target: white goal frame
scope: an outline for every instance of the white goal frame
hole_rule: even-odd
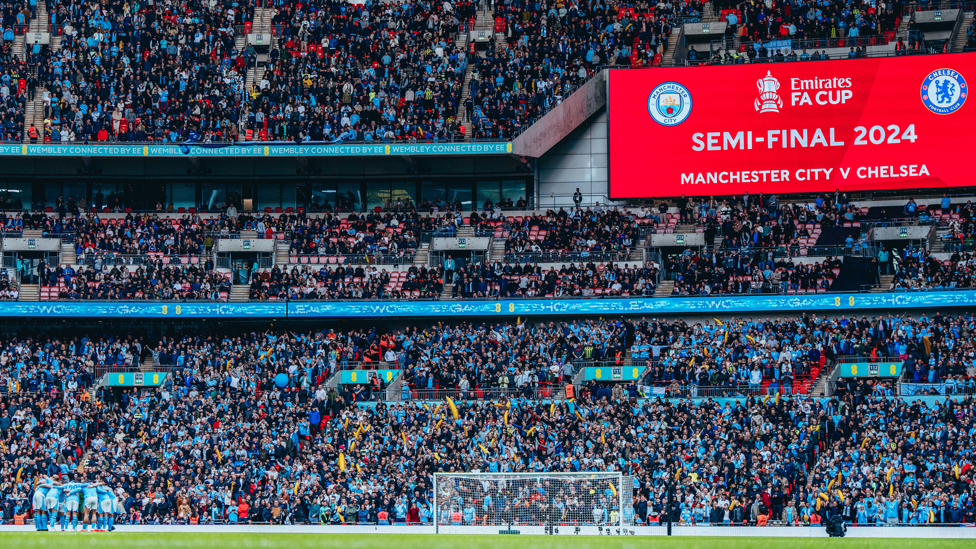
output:
[[[605,523],[609,534],[609,527],[622,527],[632,524],[632,517],[626,520],[624,510],[626,506],[632,507],[633,487],[633,478],[620,472],[561,472],[539,473],[518,472],[506,473],[479,472],[463,473],[433,473],[433,493],[432,520],[437,534],[456,531],[457,523],[442,520],[443,511],[451,512],[450,505],[444,500],[451,488],[444,486],[458,479],[466,479],[470,481],[483,482],[536,481],[546,479],[558,479],[563,482],[577,480],[583,483],[611,483],[616,490],[617,516],[615,521]],[[539,524],[511,523],[510,528],[531,526],[540,527],[573,527],[578,526],[596,529],[598,525],[590,520],[571,524]],[[505,529],[510,523],[497,523],[484,525],[481,528]]]

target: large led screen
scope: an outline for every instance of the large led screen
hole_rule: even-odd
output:
[[[834,191],[963,186],[976,184],[974,169],[976,137],[976,106],[968,98],[968,82],[976,80],[976,53],[685,68],[660,68],[608,71],[610,194],[614,198]]]

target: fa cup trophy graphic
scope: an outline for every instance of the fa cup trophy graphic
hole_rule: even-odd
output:
[[[780,108],[783,106],[782,100],[776,92],[780,87],[780,82],[767,71],[767,75],[756,82],[760,93],[759,98],[755,100],[754,104],[755,110],[761,113],[772,112],[778,113]]]

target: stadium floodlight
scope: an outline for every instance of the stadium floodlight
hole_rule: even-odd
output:
[[[555,533],[561,526],[566,534],[571,533],[574,527],[625,527],[633,524],[633,478],[618,472],[581,473],[435,473],[433,512],[437,533],[458,533],[468,531],[472,527],[497,528],[501,531],[513,531],[522,526],[544,526],[547,533]]]

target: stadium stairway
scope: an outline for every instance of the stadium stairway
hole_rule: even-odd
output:
[[[974,12],[963,12],[963,20],[959,28],[952,47],[951,51],[957,53],[963,51],[968,41],[967,31],[974,18]]]
[[[706,1],[702,9],[702,17],[701,21],[704,23],[708,23],[715,22],[719,21],[719,16],[715,13],[715,9],[712,1]]]
[[[252,33],[270,36],[272,32],[272,20],[275,14],[275,8],[270,8],[256,7],[252,22]],[[258,53],[256,56],[256,62],[255,66],[249,67],[245,77],[245,90],[251,91],[257,81],[257,77],[259,74],[263,76],[264,68],[270,55],[266,53]],[[246,36],[239,36],[236,40],[240,43],[235,46],[240,50],[246,48]]]
[[[26,35],[20,34],[15,36],[12,48],[12,52],[15,58],[22,61],[26,61],[27,58],[26,53],[26,48],[25,41]]]
[[[895,40],[901,39],[907,42],[909,29],[914,9],[914,2],[910,2],[905,7],[905,15],[903,15],[896,30]]]
[[[68,265],[75,266],[77,260],[75,246],[71,243],[62,241],[60,249],[60,263],[63,265]]]
[[[429,261],[429,243],[423,243],[420,248],[417,249],[414,258],[413,265],[418,267],[428,265]]]
[[[881,293],[890,291],[893,283],[894,275],[887,274],[889,275],[881,275],[879,283],[877,287],[871,289],[871,293]]]
[[[40,284],[22,284],[19,289],[19,301],[24,302],[38,302],[40,297]]]
[[[670,297],[672,294],[675,284],[674,280],[662,280],[655,289],[653,297],[657,298]]]
[[[669,67],[674,66],[674,57],[678,42],[681,32],[677,30],[672,30],[668,40],[667,52],[662,62],[662,66]]]
[[[228,301],[229,302],[240,303],[249,301],[250,287],[246,284],[236,284],[232,286]]]
[[[29,129],[32,124],[37,128],[39,135],[43,136],[44,126],[44,105],[43,98],[47,89],[38,84],[36,91],[34,100],[27,103],[25,110],[25,125],[23,142],[29,144],[30,142]],[[43,142],[43,137],[38,140]]]
[[[844,256],[843,264],[837,277],[831,286],[830,290],[832,293],[855,292],[859,292],[869,285],[872,289],[878,285],[877,269],[872,263],[873,258],[869,257]]]
[[[504,260],[505,250],[507,239],[501,238],[493,238],[489,252],[489,260],[492,264]]]
[[[284,240],[277,240],[275,244],[275,263],[283,268],[287,268],[290,263],[290,241]]]

